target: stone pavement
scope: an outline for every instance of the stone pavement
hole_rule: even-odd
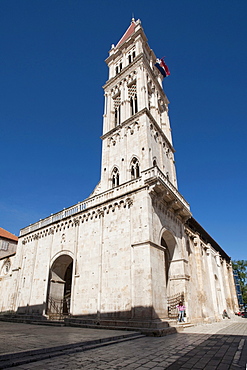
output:
[[[51,345],[62,345],[71,341],[79,345],[53,354],[51,358],[42,358],[38,361],[27,363],[9,368],[22,370],[27,369],[44,370],[69,369],[73,370],[80,369],[100,370],[117,369],[154,369],[159,370],[164,369],[175,370],[179,369],[236,370],[246,370],[247,356],[247,319],[238,318],[224,321],[217,323],[200,325],[187,328],[182,332],[163,337],[147,337],[143,336],[127,338],[121,338],[118,331],[112,331],[77,328],[41,327],[24,324],[0,323],[1,333],[2,356],[0,356],[0,368],[4,370],[3,356],[5,339],[8,352],[13,353],[21,350],[46,346],[48,352]],[[101,337],[106,342],[100,343],[96,339]],[[81,345],[83,341],[89,343],[85,346]],[[35,360],[40,358],[33,356]]]

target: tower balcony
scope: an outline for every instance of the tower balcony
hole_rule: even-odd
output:
[[[89,197],[77,204],[49,216],[20,230],[20,237],[35,231],[49,226],[52,224],[64,219],[73,217],[80,213],[88,212],[101,207],[105,204],[111,202],[119,198],[124,198],[128,199],[137,189],[146,188],[148,187],[150,193],[154,193],[160,197],[167,203],[167,207],[173,210],[175,214],[179,215],[184,219],[191,217],[190,209],[189,205],[176,188],[167,178],[158,167],[153,167],[141,172],[141,176],[139,177],[108,190]]]
[[[172,210],[175,214],[179,215],[184,222],[191,217],[190,206],[189,204],[179,192],[177,188],[171,183],[161,170],[157,167],[152,167],[147,170],[142,172],[142,176],[145,184],[148,184],[150,188],[149,191],[152,194],[157,196],[160,200],[165,202],[168,209]]]

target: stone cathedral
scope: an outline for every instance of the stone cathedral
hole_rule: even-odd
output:
[[[132,327],[168,321],[177,316],[176,305],[181,299],[186,307],[187,320],[191,322],[213,321],[221,319],[224,308],[230,313],[238,309],[230,259],[224,251],[192,216],[189,204],[178,191],[171,131],[168,113],[168,99],[162,88],[163,75],[156,66],[156,56],[149,46],[140,21],[132,19],[131,24],[116,46],[112,45],[106,62],[109,68],[109,78],[104,87],[105,102],[102,141],[102,160],[100,181],[90,196],[84,201],[41,220],[21,230],[16,255],[0,261],[1,275],[0,279],[1,293],[0,311],[26,315],[39,315],[50,319],[65,318],[71,320],[100,325]],[[7,262],[10,267],[7,272],[4,266]]]

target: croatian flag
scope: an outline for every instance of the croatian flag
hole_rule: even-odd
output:
[[[170,75],[170,72],[168,66],[165,64],[164,59],[164,58],[160,59],[157,59],[156,63],[155,64],[155,65],[164,77],[165,77]]]

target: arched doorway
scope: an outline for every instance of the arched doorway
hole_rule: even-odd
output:
[[[177,252],[176,249],[176,240],[173,234],[170,231],[166,230],[162,232],[161,241],[161,245],[164,251],[164,259],[165,281],[166,299],[166,303],[164,303],[167,307],[164,309],[168,312],[168,317],[173,318],[177,318],[177,311],[176,306],[179,302],[184,300],[183,292],[177,291],[177,286],[174,286],[174,278],[171,282],[171,276],[174,275],[174,267],[172,262],[174,262],[175,256]]]
[[[72,285],[72,281],[73,259],[68,255],[61,255],[54,261],[50,269],[49,284],[48,290],[47,309],[47,313],[50,319],[54,319],[61,320],[70,313],[70,306]]]
[[[161,244],[164,249],[164,254],[165,254],[164,258],[165,262],[165,268],[166,284],[167,293],[169,296],[170,292],[170,265],[172,260],[173,260],[176,242],[176,241],[172,233],[167,230],[165,230],[162,234],[161,240]]]

